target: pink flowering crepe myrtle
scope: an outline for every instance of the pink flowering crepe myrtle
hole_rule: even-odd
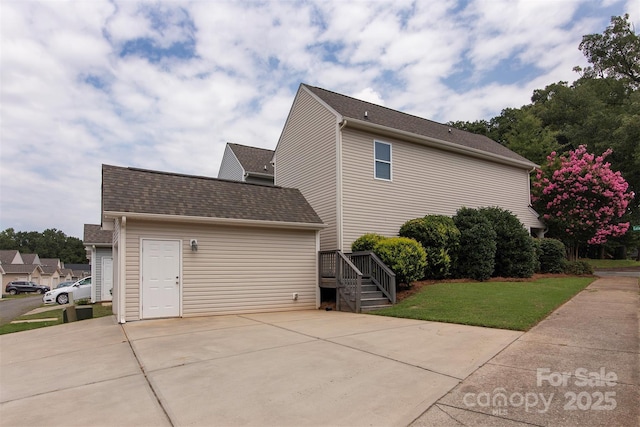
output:
[[[543,214],[543,219],[553,233],[558,237],[564,235],[562,239],[577,251],[577,245],[584,243],[595,245],[606,243],[608,238],[624,235],[628,231],[630,223],[618,221],[625,213],[630,202],[634,197],[633,192],[627,192],[628,184],[619,172],[613,172],[605,160],[612,152],[611,148],[598,157],[587,152],[586,146],[581,145],[574,151],[570,151],[567,156],[559,156],[553,151],[547,158],[547,164],[536,171],[532,192],[532,204],[537,211]]]

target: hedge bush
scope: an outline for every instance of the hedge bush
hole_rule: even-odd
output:
[[[479,210],[464,207],[458,210],[453,220],[460,232],[460,246],[457,253],[457,257],[456,276],[470,278],[481,281],[486,280],[491,277],[495,266],[496,242],[496,233],[487,219]]]
[[[542,253],[541,246],[541,239],[535,238],[531,236],[530,235],[530,239],[532,243],[534,250],[535,257],[534,260],[534,271],[537,272],[541,272],[541,268],[540,259]]]
[[[449,276],[451,272],[452,256],[456,253],[459,243],[460,233],[451,218],[443,215],[428,215],[422,218],[418,218],[407,221],[400,229],[399,234],[402,237],[406,237],[411,238],[421,243],[426,253],[427,259],[427,265],[424,276],[427,278],[440,279]]]
[[[577,260],[575,261],[570,261],[565,263],[564,271],[566,274],[577,275],[593,275],[593,267],[587,262],[583,260]]]
[[[413,239],[402,237],[395,237],[391,238],[386,238],[378,241],[373,250],[376,254],[396,275],[396,284],[404,283],[408,285],[412,282],[421,278],[424,272],[426,265],[426,254],[420,243]]]
[[[386,239],[386,237],[375,233],[368,233],[361,236],[352,243],[351,248],[352,252],[373,251],[376,244],[382,240]]]
[[[520,221],[514,214],[507,210],[497,207],[484,207],[477,210],[489,221],[496,234],[496,243],[495,266],[493,276],[506,277],[517,277],[521,278],[530,277],[535,273],[535,251],[529,234]]]
[[[539,255],[540,269],[540,273],[563,273],[564,271],[566,260],[566,252],[565,245],[560,240],[548,238],[540,239],[540,257]]]

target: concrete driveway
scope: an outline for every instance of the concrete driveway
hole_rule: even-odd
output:
[[[170,425],[251,425],[274,426],[323,425],[408,425],[462,381],[520,336],[521,332],[338,312],[301,311],[295,312],[132,322],[120,327],[109,317],[0,336],[0,425],[83,425],[153,426]]]

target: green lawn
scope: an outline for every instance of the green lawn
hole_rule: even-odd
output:
[[[626,259],[624,260],[600,259],[580,259],[585,261],[591,265],[594,269],[603,268],[609,268],[632,267],[640,267],[640,262],[638,261]]]
[[[38,322],[28,323],[10,323],[0,326],[0,335],[10,333],[23,331],[61,324],[63,323],[63,309],[57,309],[53,310],[31,315],[20,316],[15,320],[26,320],[50,318],[56,318],[55,321]],[[96,318],[112,315],[112,306],[103,306],[100,304],[93,304],[93,317]]]
[[[392,307],[376,311],[371,314],[416,319],[525,331],[529,329],[558,307],[594,281],[595,277],[542,278],[531,282],[484,282],[462,283],[442,283],[426,286],[417,293]]]

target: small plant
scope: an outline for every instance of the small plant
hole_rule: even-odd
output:
[[[564,244],[560,241],[556,239],[545,238],[540,240],[540,251],[539,260],[541,273],[563,273],[565,268],[566,258],[566,250]]]
[[[412,239],[401,237],[385,238],[379,241],[373,249],[377,256],[396,274],[397,284],[404,283],[408,285],[412,282],[421,278],[424,272],[426,265],[426,254],[420,243]]]
[[[91,304],[91,303],[90,299],[86,298],[82,298],[82,299],[75,300],[74,303],[76,305],[87,305]]]
[[[566,274],[577,275],[593,275],[593,269],[591,265],[587,262],[583,260],[578,260],[576,261],[570,261],[565,263],[564,271]]]
[[[373,251],[376,244],[382,240],[386,239],[386,237],[375,233],[368,233],[361,236],[353,242],[351,248],[352,252]]]

